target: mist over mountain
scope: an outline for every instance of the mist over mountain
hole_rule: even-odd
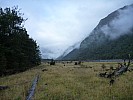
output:
[[[117,16],[115,17],[114,18],[112,21],[105,25],[101,27],[101,29],[104,33],[106,35],[110,36],[110,38],[115,39],[113,38],[117,38],[122,35],[127,34],[130,32],[131,32],[131,30],[133,27],[133,12],[132,14],[133,10],[133,5],[129,6],[126,6],[122,8],[117,11],[116,12]]]
[[[41,48],[41,54],[43,55],[41,55],[43,59],[48,59],[53,57],[51,55],[54,53],[52,51],[46,48]]]
[[[106,17],[100,20],[99,24],[95,27],[88,37],[85,38],[80,44],[80,45],[79,49],[75,48],[73,50],[63,57],[62,56],[62,60],[78,60],[97,59],[122,59],[127,57],[125,56],[129,54],[129,53],[133,56],[133,18],[133,4],[131,5],[125,6],[113,12]]]
[[[62,55],[57,58],[57,60],[59,60],[63,59],[67,54],[68,57],[68,54],[74,50],[75,48],[75,50],[79,49],[80,45],[80,42],[78,42],[73,45],[69,47],[64,51]]]

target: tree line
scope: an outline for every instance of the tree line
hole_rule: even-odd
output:
[[[0,75],[3,75],[10,74],[26,70],[40,64],[41,60],[40,52],[39,47],[36,42],[36,41],[29,37],[28,33],[27,32],[25,27],[24,29],[24,22],[27,20],[22,17],[23,15],[18,8],[19,7],[15,7],[11,8],[4,8],[6,9],[0,8]]]
[[[121,36],[117,39],[112,40],[108,40],[103,44],[99,46],[94,46],[93,48],[89,48],[89,46],[87,49],[83,50],[82,51],[80,54],[80,59],[83,60],[90,59],[95,60],[104,59],[102,60],[109,59],[128,59],[128,54],[132,55],[131,56],[131,59],[133,59],[133,29],[132,32],[128,34],[126,34],[122,36]]]
[[[70,52],[70,53],[65,56],[66,57],[60,58],[63,60],[81,60],[79,61],[86,60],[101,60],[118,59],[128,59],[128,54],[132,55],[131,56],[131,59],[133,59],[133,27],[132,30],[126,34],[125,35],[121,35],[121,36],[115,39],[113,39],[105,38],[105,41],[103,43],[99,44],[99,42],[95,42],[88,46],[84,49],[84,48],[75,49]]]

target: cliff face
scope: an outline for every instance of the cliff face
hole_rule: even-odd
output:
[[[79,49],[75,49],[63,57],[61,58],[64,60],[79,60],[96,59],[121,59],[127,55],[128,53],[133,54],[133,33],[133,3],[132,5],[126,6],[115,11],[110,14],[106,17],[100,20],[99,24],[98,24],[90,34],[90,35],[83,40],[80,45],[80,47]],[[122,48],[123,50],[120,49]],[[120,56],[115,56],[118,55]],[[115,54],[117,55],[114,55]]]

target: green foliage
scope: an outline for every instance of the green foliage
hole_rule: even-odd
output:
[[[5,73],[12,73],[25,70],[34,66],[40,64],[40,53],[39,48],[37,45],[36,40],[35,42],[32,38],[31,39],[27,33],[26,29],[24,27],[23,22],[27,21],[21,16],[24,14],[20,13],[20,12],[17,7],[13,7],[15,8],[6,8],[4,9],[0,8],[0,75],[4,74]]]
[[[75,49],[68,54],[62,59],[65,60],[98,60],[115,59],[128,59],[128,55],[130,54],[131,55],[131,59],[133,59],[133,29],[131,32],[121,36],[119,38],[113,39],[106,38],[104,42],[100,43],[99,42],[95,42],[91,43],[88,47],[84,48]]]
[[[116,39],[110,40],[106,40],[106,42],[103,42],[105,43],[99,46],[93,45],[94,47],[89,48],[91,47],[89,47],[85,49],[78,51],[80,52],[79,57],[79,58],[83,60],[92,59],[128,59],[128,54],[132,55],[131,56],[131,59],[133,59],[133,33],[129,33],[129,34],[124,35]]]

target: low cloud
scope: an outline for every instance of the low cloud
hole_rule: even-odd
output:
[[[30,0],[0,0],[0,6],[3,7],[12,7],[17,4],[19,8],[22,8],[22,12],[24,13],[24,17],[28,19],[25,24],[26,30],[27,28],[28,33],[32,38],[36,40],[39,45],[41,49],[43,52],[43,48],[47,48],[49,50],[53,52],[47,54],[51,57],[55,58],[62,54],[64,50],[68,48],[70,46],[78,42],[83,40],[94,28],[98,24],[99,20],[103,18],[115,10],[126,5],[133,3],[133,1],[129,0],[78,0]]]
[[[122,35],[130,33],[130,32],[133,27],[133,5],[132,7],[128,7],[123,10],[122,9],[118,11],[119,15],[118,17],[117,17],[107,25],[105,25],[101,28],[104,33],[109,36],[110,36],[111,39],[113,39],[117,38]]]

